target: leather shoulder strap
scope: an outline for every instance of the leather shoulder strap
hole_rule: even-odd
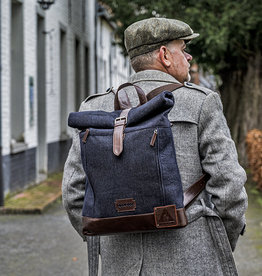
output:
[[[185,208],[189,207],[190,205],[194,200],[204,189],[208,180],[210,179],[210,176],[208,174],[204,174],[199,180],[188,188],[184,193],[184,204]]]
[[[172,84],[168,84],[157,88],[153,90],[147,94],[147,99],[148,101],[155,97],[156,96],[164,91],[169,91],[171,92],[179,88],[184,86],[183,84],[179,83],[170,83]]]

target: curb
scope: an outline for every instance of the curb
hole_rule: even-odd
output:
[[[61,191],[58,193],[43,205],[36,208],[18,208],[4,207],[0,207],[0,215],[7,215],[26,214],[42,214],[54,203],[61,198],[62,198],[62,193]]]
[[[7,198],[4,206],[0,208],[0,215],[5,215],[28,214],[43,214],[51,205],[57,201],[62,198],[62,194],[61,185],[62,180],[60,176],[53,175],[55,176],[51,176],[39,184],[29,187],[21,192],[13,195]]]

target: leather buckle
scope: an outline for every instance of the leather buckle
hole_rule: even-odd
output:
[[[174,205],[168,205],[166,206],[156,207],[154,208],[154,212],[155,224],[157,228],[175,227],[176,226],[178,225],[178,219],[177,215],[176,206]]]

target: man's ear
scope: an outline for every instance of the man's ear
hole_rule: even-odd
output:
[[[161,45],[159,52],[159,57],[161,62],[164,67],[170,67],[171,63],[170,59],[171,55],[170,57],[170,53],[167,48],[168,47],[162,46]]]

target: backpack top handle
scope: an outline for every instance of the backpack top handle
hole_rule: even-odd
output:
[[[125,91],[121,91],[121,93],[119,93],[119,91],[126,87],[131,86],[133,86],[135,89],[139,98],[140,105],[141,105],[147,102],[147,98],[143,90],[138,86],[131,83],[125,83],[121,85],[120,85],[117,91],[115,96],[114,107],[115,110],[122,110],[132,108],[132,106],[129,99],[127,94]]]
[[[129,98],[127,94],[124,90],[119,93],[119,91],[126,87],[131,86],[133,86],[136,90],[137,94],[139,98],[140,105],[144,104],[145,103],[164,91],[168,91],[171,92],[179,88],[184,86],[183,84],[179,83],[171,83],[157,88],[153,90],[146,95],[142,89],[138,86],[131,83],[125,83],[121,85],[120,85],[117,91],[115,96],[114,107],[115,110],[123,110],[132,108]]]

